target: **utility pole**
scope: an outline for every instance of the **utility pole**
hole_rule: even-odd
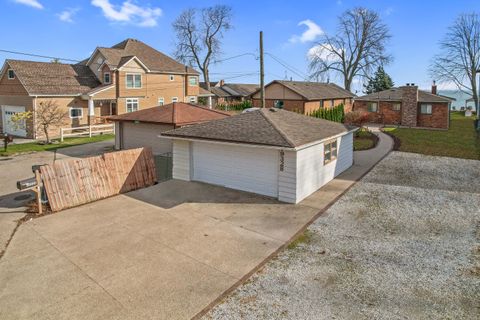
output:
[[[260,85],[261,91],[260,89],[261,97],[261,107],[265,109],[265,95],[264,76],[264,60],[263,41],[263,31],[260,31]]]

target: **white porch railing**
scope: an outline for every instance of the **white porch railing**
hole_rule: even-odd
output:
[[[115,127],[114,122],[110,124],[106,124],[87,126],[64,128],[60,128],[60,139],[62,143],[65,137],[84,136],[88,135],[90,138],[93,135],[103,133],[115,133]]]

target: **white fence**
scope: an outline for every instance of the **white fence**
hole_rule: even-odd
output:
[[[63,143],[65,137],[84,136],[88,135],[90,138],[93,135],[103,133],[115,133],[115,126],[112,122],[112,124],[106,124],[87,126],[76,127],[66,128],[60,128],[60,139]]]

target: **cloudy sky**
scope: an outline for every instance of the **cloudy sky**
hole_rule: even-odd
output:
[[[242,55],[211,67],[212,77],[216,80],[223,78],[231,82],[258,82],[258,62],[254,57],[258,52],[258,32],[263,29],[265,45],[266,80],[290,78],[301,80],[308,76],[308,55],[322,34],[334,32],[338,16],[344,11],[355,6],[361,6],[377,11],[391,30],[392,38],[387,48],[394,58],[393,63],[385,68],[397,85],[412,82],[426,88],[432,83],[427,71],[432,57],[438,50],[438,42],[457,15],[463,12],[480,11],[480,0],[434,1],[415,1],[411,0],[387,1],[320,0],[312,1],[221,1],[184,0],[180,1],[92,0],[0,0],[0,11],[2,15],[0,22],[1,38],[0,49],[80,60],[86,58],[98,46],[111,46],[127,38],[139,39],[169,55],[174,51],[174,38],[171,23],[186,8],[207,6],[220,3],[233,6],[235,28],[225,36],[223,50],[223,59]],[[0,59],[41,59],[0,52]],[[330,79],[336,82],[340,79]]]

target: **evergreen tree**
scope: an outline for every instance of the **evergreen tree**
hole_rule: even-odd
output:
[[[365,88],[366,93],[369,94],[385,90],[392,88],[394,84],[391,78],[384,70],[382,66],[379,66],[376,72],[375,73],[374,77],[369,80],[368,84],[364,86]]]

